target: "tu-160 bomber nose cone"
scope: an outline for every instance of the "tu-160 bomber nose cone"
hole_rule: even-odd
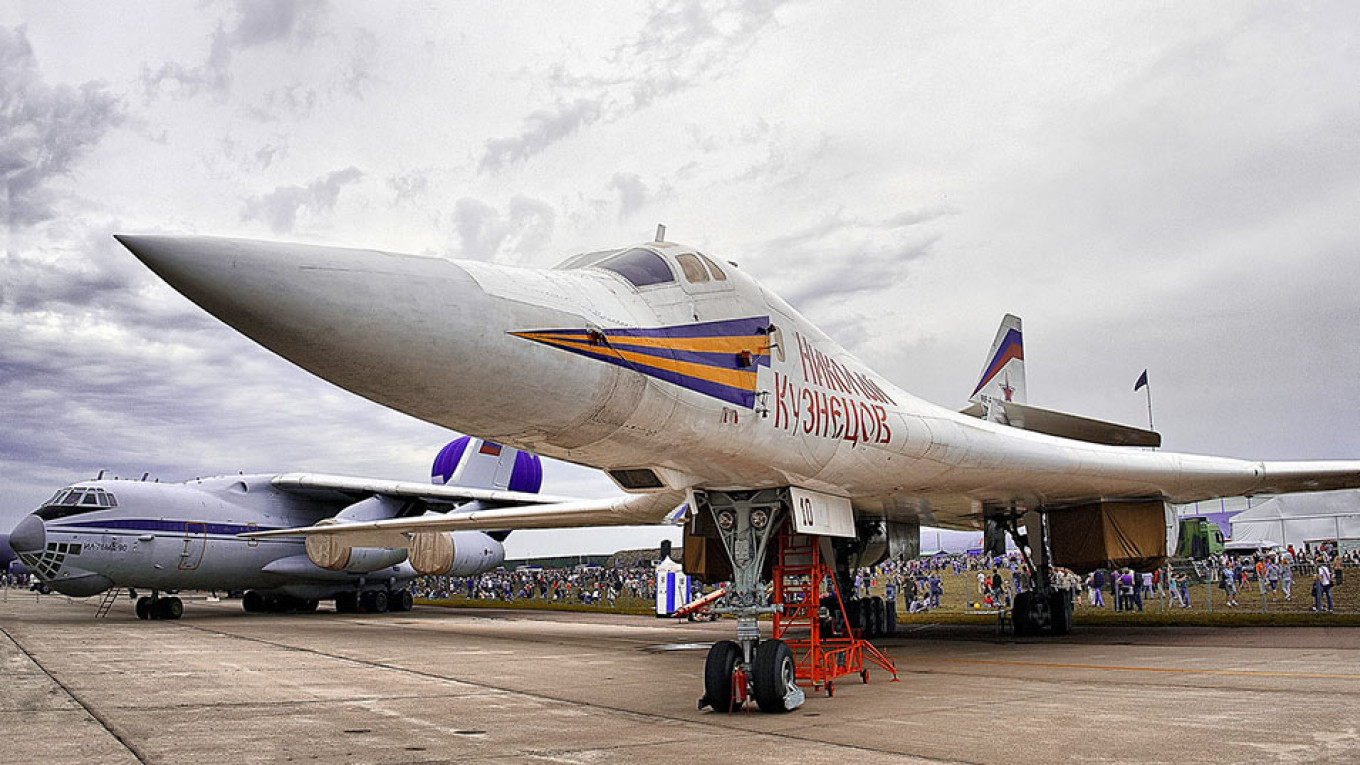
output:
[[[29,515],[19,522],[10,534],[9,541],[10,547],[17,553],[35,553],[43,551],[46,545],[46,532],[44,520],[35,515]]]
[[[450,413],[466,410],[465,402],[514,378],[519,369],[501,351],[504,346],[523,342],[504,333],[521,327],[492,305],[491,298],[465,268],[447,259],[361,249],[216,237],[119,234],[115,238],[159,276],[199,306],[263,346],[320,377],[360,395],[421,418],[446,424]],[[488,410],[484,422],[460,420],[458,425],[487,427],[496,421]]]

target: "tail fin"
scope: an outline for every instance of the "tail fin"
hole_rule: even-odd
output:
[[[451,484],[467,488],[494,489],[536,493],[541,489],[542,469],[538,456],[493,442],[467,436],[463,436],[451,442],[440,451],[433,463],[431,481],[436,484]]]
[[[1023,342],[1020,317],[1007,313],[1003,318],[992,345],[979,381],[969,401],[986,406],[987,398],[1003,402],[1026,403]]]

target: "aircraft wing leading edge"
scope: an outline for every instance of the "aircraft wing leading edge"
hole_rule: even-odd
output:
[[[330,497],[337,495],[356,497],[382,495],[400,499],[442,502],[478,501],[490,505],[523,505],[573,502],[573,498],[518,491],[473,488],[455,485],[445,485],[317,474],[293,473],[276,476],[270,483],[279,490],[299,495]]]
[[[241,536],[255,538],[325,534],[344,538],[345,543],[363,545],[391,542],[392,535],[463,530],[507,530],[632,525],[660,525],[685,497],[683,492],[668,491],[597,499],[566,501],[530,506],[513,506],[467,512],[455,512],[385,520],[314,525],[309,527],[250,533]]]

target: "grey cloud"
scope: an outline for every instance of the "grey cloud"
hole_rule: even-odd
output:
[[[425,195],[428,191],[429,179],[424,173],[409,173],[391,177],[387,181],[387,186],[395,192],[395,202],[400,203]]]
[[[507,164],[522,160],[539,153],[554,143],[597,121],[601,116],[603,97],[581,98],[536,111],[527,118],[525,126],[519,135],[510,138],[488,140],[478,168],[483,171],[497,171]]]
[[[540,200],[517,196],[510,201],[508,210],[505,214],[479,199],[463,198],[456,203],[453,217],[460,244],[459,256],[480,260],[521,260],[539,250],[550,238],[555,222],[555,214],[551,206]]]
[[[143,72],[143,84],[148,96],[153,96],[164,82],[174,82],[183,94],[192,96],[205,91],[223,96],[230,91],[232,83],[231,66],[236,53],[250,48],[290,41],[300,46],[308,44],[315,38],[318,24],[329,8],[325,0],[237,0],[235,25],[229,29],[222,25],[214,32],[206,63],[196,67],[188,67],[176,62],[167,62],[153,73],[149,68]]]
[[[49,86],[41,81],[34,53],[23,26],[13,30],[0,28],[0,171],[4,179],[5,193],[0,198],[0,219],[9,227],[32,225],[54,217],[58,194],[49,186],[53,179],[71,173],[74,167],[109,131],[123,121],[125,114],[121,103],[99,83],[87,82],[77,88],[64,85]]]
[[[615,50],[610,65],[613,71],[603,74],[575,73],[560,65],[550,71],[549,77],[557,91],[579,94],[575,98],[530,114],[518,136],[488,140],[479,166],[479,170],[495,172],[506,165],[532,157],[553,144],[602,119],[615,120],[639,110],[664,97],[708,81],[742,58],[762,30],[774,20],[774,11],[783,0],[755,2],[672,0],[656,4],[634,39]],[[631,103],[617,104],[611,92],[629,83]]]
[[[747,1],[735,0],[670,0],[656,4],[635,40],[619,49],[617,59],[643,62],[643,73],[633,79],[632,95],[635,108],[642,108],[661,98],[711,79],[727,67],[741,60],[764,28],[774,22],[774,11],[782,4],[782,0]]]
[[[363,172],[352,166],[341,170],[334,171],[303,186],[292,185],[279,187],[270,193],[248,199],[242,210],[242,218],[246,220],[255,219],[265,221],[277,234],[293,231],[298,214],[305,211],[314,213],[333,209],[344,186],[354,183],[363,177]]]
[[[363,86],[372,79],[372,72],[376,64],[378,49],[377,35],[368,30],[360,30],[355,36],[355,43],[348,56],[345,70],[342,75],[342,83],[345,90],[356,98],[362,98]]]
[[[940,235],[914,228],[954,212],[945,207],[903,212],[882,220],[861,220],[836,213],[810,224],[802,230],[771,240],[761,247],[769,262],[779,264],[769,282],[793,305],[801,310],[808,305],[839,299],[852,294],[890,289],[904,277],[906,264],[928,255]]]
[[[610,187],[618,191],[620,200],[619,209],[619,219],[624,220],[636,212],[649,201],[649,190],[637,174],[629,173],[617,173],[611,178]]]

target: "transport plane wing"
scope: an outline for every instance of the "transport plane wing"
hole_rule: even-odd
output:
[[[573,498],[542,495],[532,493],[448,485],[442,485],[306,473],[289,473],[272,478],[271,484],[281,491],[304,496],[325,497],[346,496],[350,497],[379,496],[422,501],[434,504],[462,503],[474,500],[488,506],[558,503],[569,501]]]
[[[685,541],[690,574],[711,580],[732,579],[721,607],[738,618],[737,639],[715,644],[705,669],[704,705],[731,712],[734,683],[745,682],[762,711],[784,711],[802,703],[791,648],[779,640],[762,639],[758,616],[779,610],[766,594],[765,565],[781,546],[823,536],[834,578],[847,591],[854,568],[918,552],[920,523],[985,529],[989,550],[1010,533],[1032,566],[1031,588],[1014,598],[1014,625],[1018,634],[1063,634],[1072,627],[1072,598],[1052,577],[1054,563],[1079,571],[1105,566],[1152,566],[1165,557],[1168,503],[1219,497],[1360,486],[1360,462],[1267,462],[1156,451],[1094,442],[1151,443],[1152,436],[1025,409],[1019,319],[1003,321],[975,394],[981,418],[925,402],[883,377],[734,263],[697,248],[666,240],[661,227],[654,241],[580,253],[549,270],[354,249],[207,237],[118,235],[119,241],[182,294],[260,344],[330,382],[410,415],[484,439],[604,470],[629,498],[480,509],[442,519],[336,519],[373,525],[372,533],[409,536],[413,561],[444,547],[437,528],[540,527],[662,519],[683,494],[692,508]],[[845,610],[861,623],[847,640],[896,623],[870,598]],[[344,535],[311,527],[308,550],[345,549]]]
[[[623,525],[659,525],[685,500],[684,492],[668,492],[636,494],[606,498],[555,502],[548,504],[498,507],[489,509],[360,522],[322,523],[314,526],[247,533],[241,536],[257,539],[301,535],[320,535],[333,536],[352,546],[390,543],[393,535],[462,530],[487,530],[588,527]]]

